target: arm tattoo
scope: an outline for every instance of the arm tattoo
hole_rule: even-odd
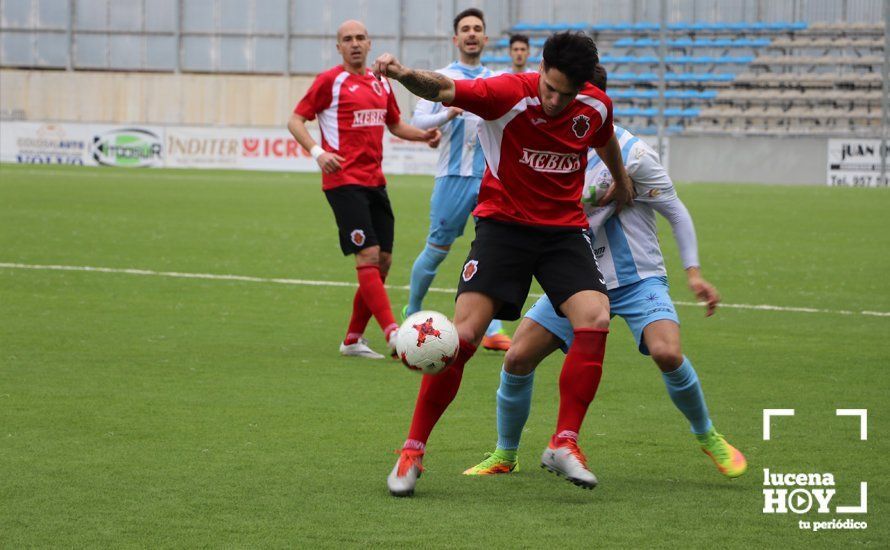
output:
[[[438,101],[439,95],[448,85],[449,78],[433,71],[417,70],[410,70],[398,80],[411,92],[419,97],[433,101]]]

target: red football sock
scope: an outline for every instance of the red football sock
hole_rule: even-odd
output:
[[[358,290],[362,301],[375,318],[386,336],[388,337],[390,332],[398,327],[392,312],[390,303],[381,276],[379,266],[375,265],[364,265],[356,267],[359,284]]]
[[[408,436],[409,441],[425,444],[433,428],[441,416],[453,400],[459,389],[465,364],[476,351],[476,347],[461,339],[457,356],[452,364],[439,374],[423,376]]]
[[[574,339],[565,359],[559,380],[560,402],[555,438],[560,439],[576,439],[589,406],[595,396],[602,374],[602,366],[608,329],[580,328],[574,330]]]
[[[347,345],[357,342],[362,336],[372,315],[372,313],[362,298],[360,289],[357,289],[354,297],[352,315],[350,319],[346,337],[343,343]],[[381,282],[385,283],[386,276],[381,273]]]

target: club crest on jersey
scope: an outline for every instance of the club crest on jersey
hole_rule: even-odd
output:
[[[381,84],[376,80],[371,81],[371,86],[374,92],[379,96],[383,94],[383,90]]]
[[[541,151],[523,148],[521,157],[519,162],[528,166],[532,169],[539,172],[554,173],[570,173],[581,169],[581,158],[579,153],[560,153],[548,151]]]
[[[433,326],[433,318],[431,317],[424,322],[420,324],[413,325],[413,328],[418,331],[416,347],[421,347],[425,342],[427,337],[432,337],[441,338],[440,331]]]
[[[584,115],[579,115],[573,118],[573,123],[572,130],[575,135],[578,139],[582,139],[588,132],[590,128],[590,120],[588,116]]]
[[[360,229],[354,229],[350,234],[350,238],[352,243],[357,246],[361,246],[365,243],[366,237],[364,231]]]
[[[469,282],[478,271],[478,260],[469,260],[465,265],[462,274],[462,278],[464,282]]]
[[[607,170],[599,172],[595,179],[595,183],[597,187],[604,190],[608,188],[612,184],[613,180],[611,173]]]

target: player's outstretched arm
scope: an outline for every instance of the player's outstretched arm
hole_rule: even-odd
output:
[[[688,286],[698,300],[706,305],[706,316],[712,316],[720,300],[720,296],[716,288],[701,276],[700,264],[698,254],[697,238],[692,219],[686,206],[675,194],[671,193],[671,197],[666,200],[654,200],[649,204],[671,224],[673,234],[678,246],[680,258],[686,271]]]
[[[436,102],[452,103],[455,89],[453,80],[446,76],[434,71],[412,69],[405,67],[391,54],[385,53],[376,59],[372,67],[375,75],[382,75],[397,80],[413,94],[425,99]]]
[[[346,161],[344,158],[334,153],[324,151],[311,136],[305,126],[306,118],[294,112],[289,119],[287,127],[298,143],[308,152],[312,155],[323,172],[329,174],[337,172],[341,169],[341,163]]]
[[[617,137],[613,134],[604,146],[596,149],[598,154],[611,173],[614,183],[600,201],[601,206],[614,201],[616,205],[616,214],[620,212],[623,207],[632,205],[634,196],[633,184],[625,169],[624,163],[621,154],[621,149]]]
[[[412,124],[418,128],[424,130],[439,127],[455,118],[463,113],[462,109],[455,107],[451,107],[443,108],[440,104],[421,99],[417,104],[412,119]]]
[[[437,147],[441,139],[441,131],[436,127],[424,130],[406,123],[401,120],[394,124],[388,125],[389,131],[394,135],[402,139],[409,141],[421,141],[426,142],[429,146],[433,148]]]

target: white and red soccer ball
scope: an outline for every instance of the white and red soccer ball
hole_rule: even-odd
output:
[[[398,330],[396,341],[396,352],[403,363],[407,368],[426,374],[436,374],[440,372],[453,362],[458,352],[459,346],[459,340],[456,328],[446,316],[438,312],[432,311],[420,311],[409,316],[402,324]]]

